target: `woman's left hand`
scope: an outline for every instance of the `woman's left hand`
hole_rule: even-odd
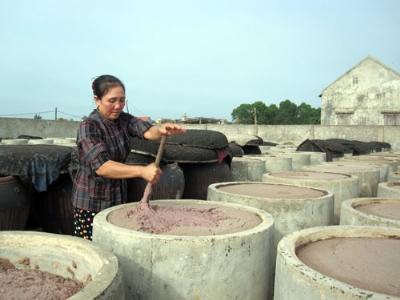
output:
[[[166,123],[161,125],[160,130],[161,135],[165,135],[167,136],[172,135],[181,134],[186,132],[186,129],[176,124],[170,123]]]

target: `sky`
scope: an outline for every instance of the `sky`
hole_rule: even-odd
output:
[[[54,109],[58,109],[58,117],[78,120],[95,108],[91,88],[92,79],[103,74],[113,74],[125,83],[129,112],[137,116],[148,115],[153,119],[164,118],[179,119],[185,114],[189,117],[207,117],[231,120],[231,111],[241,104],[262,101],[268,105],[288,99],[298,104],[304,102],[320,108],[320,92],[369,54],[400,73],[400,0],[394,0],[216,0],[181,0],[155,1],[115,0],[111,1],[95,0],[14,0],[0,2],[0,116],[32,118],[37,112],[45,119],[54,119]]]

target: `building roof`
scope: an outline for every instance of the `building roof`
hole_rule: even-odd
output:
[[[357,64],[350,69],[338,78],[328,86],[320,93],[319,97],[321,97],[324,92],[330,87],[347,75],[355,69],[367,61],[372,61],[381,66],[387,70],[393,73],[400,78],[400,73],[394,70],[381,62],[375,58],[371,56],[367,56]]]

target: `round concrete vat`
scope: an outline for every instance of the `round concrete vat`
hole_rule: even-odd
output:
[[[52,139],[29,139],[28,142],[28,144],[33,145],[49,145],[54,143],[54,140]]]
[[[240,146],[244,146],[247,144],[251,141],[257,141],[259,138],[257,136],[245,134],[225,134],[229,142],[234,142],[238,145]]]
[[[390,172],[391,166],[388,161],[380,160],[365,160],[355,159],[351,158],[353,159],[347,159],[343,160],[343,163],[350,163],[361,164],[370,165],[379,168],[380,173],[380,177],[379,182],[385,182],[387,181],[389,172]]]
[[[389,182],[393,182],[400,181],[400,171],[396,171],[394,172],[389,172],[388,179]]]
[[[109,221],[113,214],[134,208],[136,204],[119,205],[101,212],[95,216],[93,226],[93,240],[105,248],[113,251],[119,259],[124,276],[124,283],[128,299],[271,299],[273,284],[272,244],[273,217],[262,210],[235,204],[192,200],[160,200],[150,202],[153,207],[195,208],[233,210],[245,215],[251,215],[257,219],[259,223],[253,227],[230,233],[197,235],[189,230],[184,234],[176,235],[151,233],[124,228],[114,225]]]
[[[281,238],[287,234],[302,229],[315,226],[332,225],[334,212],[334,198],[332,193],[328,191],[320,189],[283,184],[274,184],[259,182],[227,182],[213,184],[209,186],[207,199],[213,201],[218,201],[242,204],[262,209],[270,213],[274,218],[275,223],[274,240],[274,249]]]
[[[265,155],[261,154],[262,155],[247,155],[245,156],[253,159],[257,159],[261,160],[265,162],[265,172],[271,172],[288,171],[292,170],[292,159],[288,157],[277,156],[268,154],[269,155]]]
[[[344,153],[343,156],[344,159],[351,159],[353,157],[353,153]]]
[[[342,225],[351,225],[374,226],[383,226],[400,228],[400,199],[382,198],[356,198],[354,199],[348,199],[342,203],[340,223]]]
[[[275,155],[279,156],[288,157],[292,159],[292,169],[296,171],[302,169],[302,167],[307,166],[311,164],[311,161],[310,154],[297,152],[286,152],[284,153],[279,153]]]
[[[73,147],[77,147],[77,144],[75,143],[70,142],[68,143],[57,144],[58,146]]]
[[[344,157],[332,157],[332,161],[331,159],[332,162],[337,162],[344,159],[342,158]]]
[[[46,233],[24,231],[4,231],[0,233],[0,258],[8,259],[18,269],[37,269],[67,278],[72,278],[85,283],[85,287],[68,299],[75,300],[100,299],[125,299],[122,283],[122,277],[120,272],[117,257],[110,252],[102,249],[93,243],[80,238]]]
[[[58,144],[56,145],[61,144],[70,143],[70,141],[64,138],[54,137],[48,137],[48,139],[52,139],[53,140],[53,144]]]
[[[285,149],[289,146],[284,144],[283,144],[279,144],[275,146],[276,148],[281,149]]]
[[[299,153],[305,153],[310,155],[310,163],[311,165],[320,164],[326,162],[326,154],[325,152],[321,152],[303,151],[296,151]]]
[[[337,173],[305,171],[291,171],[287,172],[278,172],[266,174],[263,175],[263,182],[272,183],[279,183],[310,187],[320,188],[332,192],[334,196],[334,224],[338,224],[339,220],[341,204],[344,200],[358,197],[359,193],[358,177],[351,175]]]
[[[265,153],[269,152],[267,151],[272,147],[270,146],[266,146],[260,145],[259,147],[262,154]]]
[[[75,138],[50,138],[53,139],[53,144],[56,145],[70,147],[75,147],[77,146]]]
[[[400,198],[400,182],[381,182],[378,187],[378,192],[376,196],[386,198],[384,197],[391,198]]]
[[[28,144],[28,139],[2,139],[1,142],[2,144],[7,145],[23,145]]]
[[[285,147],[283,148],[284,152],[292,152],[290,153],[296,152],[297,148],[295,147]]]
[[[271,148],[267,151],[267,154],[281,154],[286,152],[288,150],[284,147],[276,147],[279,145],[273,147],[269,147]]]
[[[390,161],[394,167],[393,170],[394,171],[398,170],[397,169],[400,165],[400,155],[396,157],[397,156],[381,156],[365,155],[360,157],[369,157],[386,160]]]
[[[324,300],[399,299],[400,295],[400,262],[397,255],[400,250],[400,228],[360,226],[331,226],[311,228],[296,232],[285,237],[279,242],[276,267],[274,300],[296,300],[300,299],[315,300],[325,299]]]
[[[386,157],[374,156],[366,155],[362,155],[360,156],[355,156],[354,155],[353,160],[365,161],[373,163],[379,162],[383,164],[387,164],[389,167],[389,172],[393,172],[397,171],[397,169],[400,163],[400,160],[396,158],[392,157]]]
[[[292,159],[289,157],[278,156],[270,154],[262,154],[260,155],[246,155],[246,157],[257,159],[261,160],[265,162],[265,172],[273,172],[288,171],[293,170],[292,165]]]
[[[248,157],[234,157],[231,163],[232,179],[236,181],[261,181],[262,176],[265,172],[265,164],[262,160],[254,158]]]
[[[375,197],[377,194],[377,188],[379,183],[380,177],[380,170],[375,166],[370,166],[359,164],[355,164],[347,163],[343,161],[339,161],[337,162],[333,162],[325,163],[320,165],[308,166],[304,167],[303,170],[308,171],[315,171],[330,172],[347,174],[357,176],[359,179],[359,197]]]
[[[398,152],[374,152],[376,153],[371,153],[367,155],[372,156],[387,157],[400,158],[400,153]]]

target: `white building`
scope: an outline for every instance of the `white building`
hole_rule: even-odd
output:
[[[400,125],[400,74],[372,57],[368,56],[340,77],[325,89],[321,93],[322,102],[321,109],[321,125]]]

